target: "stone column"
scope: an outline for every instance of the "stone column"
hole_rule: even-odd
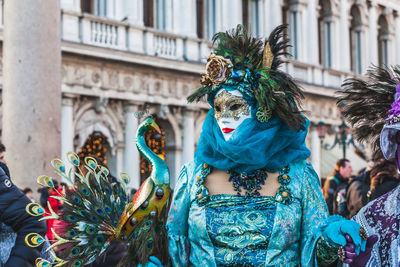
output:
[[[140,160],[139,153],[136,147],[136,133],[138,126],[138,105],[134,103],[130,102],[125,106],[125,122],[126,120],[125,129],[125,142],[123,171],[129,175],[131,180],[129,186],[130,188],[134,188],[138,189],[140,186]]]
[[[215,11],[214,11],[216,15],[215,16],[215,30],[214,34],[221,31],[225,31],[227,29],[224,29],[224,21],[228,15],[229,10],[224,10],[223,7],[223,2],[221,1],[215,0]],[[209,9],[210,11],[210,8]]]
[[[350,37],[349,28],[349,8],[348,1],[346,0],[341,0],[340,5],[340,17],[339,21],[340,25],[340,40],[341,44],[350,44],[349,35]],[[347,72],[350,72],[351,67],[350,64],[350,45],[341,45],[340,48],[340,70]]]
[[[311,126],[311,163],[315,171],[320,178],[320,160],[321,154],[320,156],[321,148],[321,143],[319,138],[317,129],[315,126]]]
[[[105,2],[106,7],[106,11],[105,14],[107,18],[118,20],[120,20],[120,18],[118,18],[116,12],[116,8],[115,4],[118,4],[113,1],[115,0],[109,0]]]
[[[344,35],[341,31],[340,24],[340,19],[339,14],[334,14],[331,18],[331,49],[331,68],[336,69],[336,70],[341,68],[341,62],[342,58],[341,54],[343,43],[341,43],[341,36]],[[349,43],[346,43],[346,46],[349,47]]]
[[[317,8],[318,2],[315,0],[310,0],[308,1],[307,10],[307,41],[306,39],[307,45],[307,54],[308,54],[307,58],[308,62],[314,65],[318,65],[319,63],[319,49],[318,42],[314,40],[318,40],[318,21]]]
[[[364,65],[369,66],[367,65],[374,64],[378,65],[378,51],[377,42],[378,35],[377,26],[378,22],[377,13],[377,5],[375,0],[371,0],[371,5],[369,9],[369,27],[368,31],[369,35],[369,41],[368,39],[369,47],[367,55],[366,53],[367,58],[368,56],[370,57],[365,59],[365,64],[363,64],[363,70],[365,70]]]
[[[165,31],[169,32],[173,32],[173,26],[174,28],[173,22],[175,14],[174,13],[176,10],[174,5],[173,0],[165,0],[165,4],[164,9],[166,10],[160,10],[160,13],[164,12],[165,20]],[[180,14],[179,12],[178,14]]]
[[[183,145],[182,162],[185,163],[190,161],[193,160],[194,156],[194,111],[190,109],[186,109],[184,112],[183,119]]]
[[[266,28],[267,17],[266,17],[264,12],[266,4],[264,1],[259,1],[258,4],[258,21],[257,19],[258,27],[258,36],[256,37],[262,38],[266,38],[268,37],[270,32],[266,31],[267,27]],[[238,14],[242,15],[241,13]],[[241,6],[242,5],[238,6],[241,7]]]
[[[62,17],[62,21],[61,25],[62,29],[61,34],[62,32],[62,39],[67,41],[78,42],[80,41],[79,30],[80,26],[79,23],[81,12],[80,0],[61,0]]]
[[[140,26],[144,26],[143,15],[143,0],[125,0],[125,16],[129,23]]]
[[[54,171],[49,162],[56,157],[60,157],[61,147],[61,75],[60,20],[60,2],[52,0],[33,0],[29,2],[18,0],[4,2],[4,20],[3,75],[4,79],[3,98],[3,125],[7,125],[3,130],[3,140],[7,150],[7,159],[13,181],[20,187],[26,187],[37,188],[36,177],[43,174],[53,175]]]
[[[395,36],[394,40],[395,44],[394,46],[397,48],[400,47],[400,22],[399,13],[396,12],[394,18],[394,24]],[[395,61],[398,63],[400,62],[400,51],[399,49],[395,49]],[[392,55],[393,56],[394,58],[394,55]]]
[[[304,53],[302,52],[306,49],[304,49],[303,40],[303,20],[302,7],[300,3],[297,3],[290,6],[289,19],[289,27],[292,49],[292,54],[294,59],[297,60],[302,61],[304,57]],[[296,34],[296,40],[294,37]]]
[[[73,112],[73,96],[64,95],[62,99],[61,116],[61,158],[65,164],[67,173],[69,173],[69,170],[74,166],[68,162],[67,157],[67,152],[74,152],[74,147],[73,143],[74,135]],[[63,182],[68,182],[63,179],[62,178]]]
[[[196,0],[173,0],[174,10],[183,10],[186,12],[180,12],[178,16],[173,16],[173,28],[174,26],[173,32],[178,34],[183,35],[188,37],[197,38],[196,17]]]
[[[266,8],[269,8],[269,12],[267,13],[271,16],[268,16],[269,20],[269,27],[266,32],[267,32],[267,35],[276,27],[282,24],[282,7],[280,3],[282,1],[271,0],[267,0],[269,1],[269,5],[268,6],[266,2]]]
[[[225,29],[229,29],[234,28],[239,24],[243,24],[243,17],[242,10],[243,12],[242,1],[240,0],[225,0],[221,3],[223,3],[223,10],[227,10],[228,14],[224,14],[227,16],[224,19],[224,25]]]

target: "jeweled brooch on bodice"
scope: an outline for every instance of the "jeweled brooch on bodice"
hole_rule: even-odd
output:
[[[266,180],[268,176],[266,169],[260,169],[250,173],[238,173],[228,169],[228,173],[230,174],[229,181],[233,183],[233,187],[236,192],[238,196],[242,196],[242,189],[243,187],[245,197],[251,197],[260,196],[259,190],[261,190],[261,185],[264,185]]]

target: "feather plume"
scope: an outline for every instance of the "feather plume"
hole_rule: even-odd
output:
[[[250,93],[255,99],[260,110],[268,112],[280,117],[289,127],[297,129],[304,129],[305,118],[301,113],[301,101],[304,97],[301,88],[296,83],[291,76],[279,70],[280,65],[284,62],[283,57],[289,55],[286,48],[290,46],[286,33],[287,29],[287,25],[280,25],[273,30],[265,43],[260,39],[251,36],[242,25],[238,25],[235,29],[225,32],[218,33],[214,36],[213,41],[217,46],[215,50],[215,54],[230,59],[233,65],[233,70],[237,73],[246,73],[245,69],[250,71],[249,83],[253,86]],[[198,101],[207,94],[212,106],[212,99],[216,92],[221,87],[214,85],[202,86],[187,98],[189,102]]]
[[[337,103],[343,107],[342,113],[345,118],[353,127],[353,133],[356,139],[360,142],[371,142],[374,154],[380,153],[380,133],[384,125],[389,111],[394,100],[394,96],[396,92],[396,87],[400,73],[400,66],[397,66],[392,69],[385,67],[372,66],[367,72],[367,79],[365,80],[354,78],[350,78],[344,81],[342,85],[343,91],[338,93],[339,97]]]

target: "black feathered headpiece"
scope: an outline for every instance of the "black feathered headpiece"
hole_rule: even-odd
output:
[[[349,121],[353,127],[353,133],[356,139],[360,142],[370,141],[372,144],[374,155],[382,151],[386,158],[393,158],[393,153],[387,153],[390,148],[387,146],[394,147],[391,145],[393,136],[387,134],[386,130],[397,128],[398,117],[400,110],[396,110],[395,106],[396,90],[400,75],[400,65],[390,69],[386,67],[379,67],[373,66],[367,72],[367,80],[352,78],[345,80],[342,85],[343,91],[339,93],[338,104],[343,107],[342,115]]]

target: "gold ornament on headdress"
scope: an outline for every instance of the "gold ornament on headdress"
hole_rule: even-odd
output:
[[[202,76],[201,80],[201,84],[204,85],[209,86],[207,85],[213,84],[218,85],[224,82],[229,78],[230,74],[230,69],[232,66],[232,64],[230,60],[221,56],[216,55],[213,53],[210,54],[209,60],[206,66],[206,74]]]
[[[273,60],[274,57],[270,47],[269,43],[267,42],[264,48],[263,55],[263,61],[262,66],[265,70],[266,68],[270,69],[272,64]]]

